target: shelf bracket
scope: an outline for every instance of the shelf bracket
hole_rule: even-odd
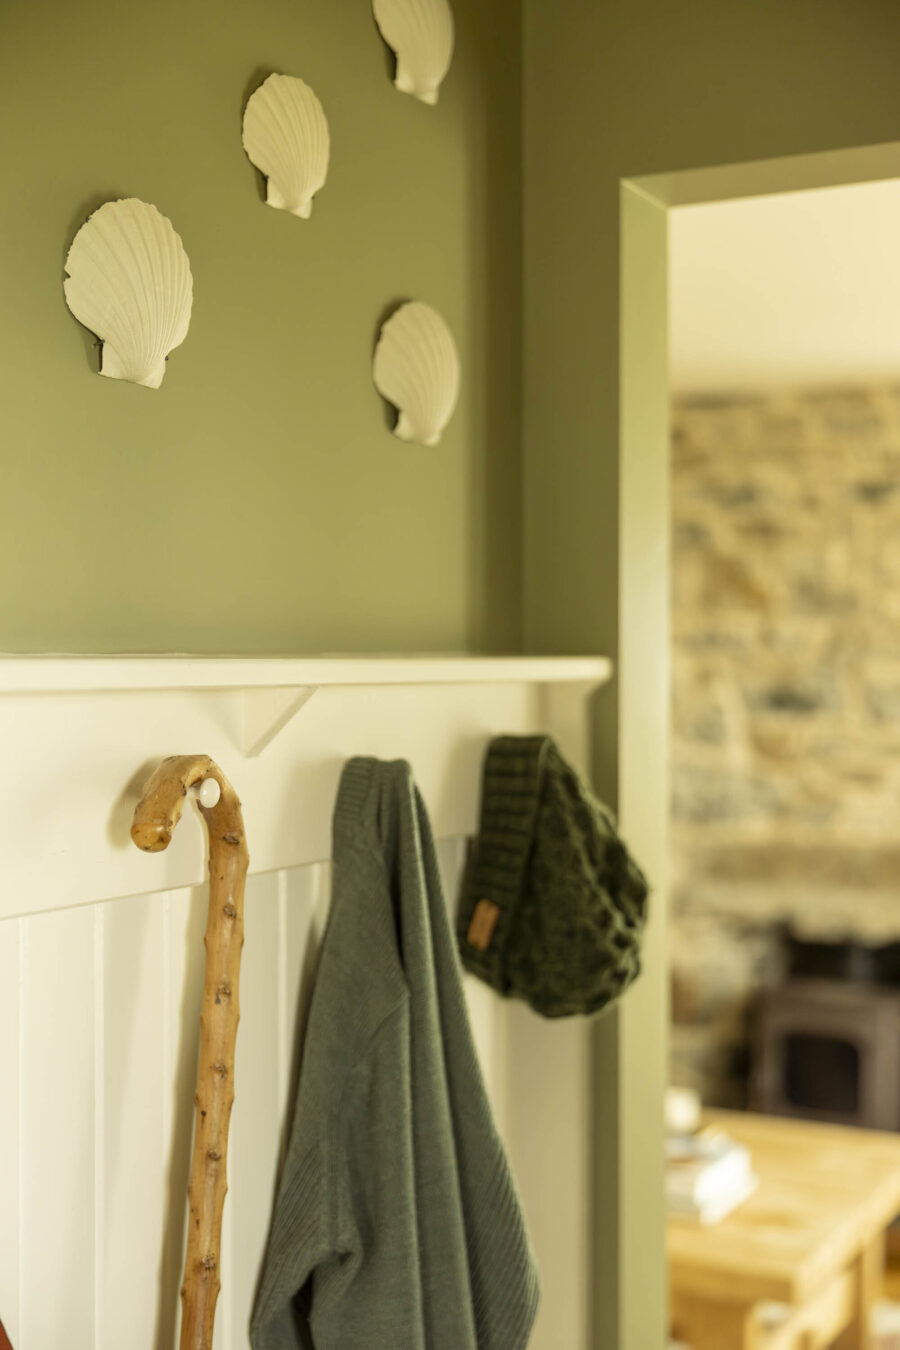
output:
[[[243,725],[242,730],[243,753],[249,758],[259,757],[319,689],[316,685],[303,686],[246,688],[242,692]]]

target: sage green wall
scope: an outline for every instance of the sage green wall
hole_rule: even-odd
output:
[[[4,182],[0,214],[0,421],[4,475],[0,509],[0,650],[296,652],[517,647],[520,610],[520,56],[518,0],[455,0],[459,50],[436,110],[395,92],[369,0],[4,0],[0,13],[0,73]],[[118,195],[139,195],[167,213],[185,241],[196,282],[193,323],[158,392],[97,377],[97,350],[62,302],[63,259],[75,231],[92,207]],[[391,303],[416,296],[444,311],[459,341],[465,372],[460,407],[440,449],[405,446],[390,435],[384,406],[370,383],[371,356],[379,319]],[[308,223],[264,206],[258,177],[241,150],[240,121],[246,94],[272,69],[302,75],[317,90],[331,121],[332,172]]]
[[[618,1010],[598,1025],[595,1139],[597,1152],[596,1317],[590,1350],[643,1350],[663,1343],[665,1317],[662,1248],[661,1107],[666,1009],[663,941],[666,793],[667,546],[665,397],[665,210],[677,181],[622,190],[623,180],[726,164],[817,154],[900,139],[900,87],[896,74],[900,11],[890,0],[684,0],[525,0],[524,109],[525,182],[524,541],[525,644],[537,650],[601,650],[618,657],[620,687],[599,704],[598,780],[610,796],[619,793],[623,827],[658,887],[643,979]],[[713,199],[752,181],[754,191],[774,190],[776,173],[710,177],[707,185]],[[622,341],[628,354],[623,384],[620,357]],[[620,249],[620,209],[628,248]]]
[[[611,640],[615,605],[618,406],[619,195],[621,179],[712,165],[809,153],[894,140],[900,136],[900,95],[895,60],[900,40],[900,10],[889,0],[753,0],[688,0],[602,0],[525,0],[526,330],[526,639],[548,650],[573,650]]]

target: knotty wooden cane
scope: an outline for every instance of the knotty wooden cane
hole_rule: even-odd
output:
[[[206,964],[200,1026],[200,1045],[196,1095],[196,1123],[189,1189],[190,1218],[183,1287],[180,1350],[211,1350],[216,1303],[220,1287],[219,1267],[222,1218],[227,1187],[226,1165],[229,1124],[234,1095],[234,1059],[239,1010],[239,974],[243,934],[243,906],[245,881],[249,860],[239,799],[221,769],[207,756],[179,756],[166,759],[150,778],[134,814],[131,835],[137,847],[152,853],[168,847],[190,788],[212,778],[222,792],[215,806],[199,806],[209,833],[210,896],[205,944]]]

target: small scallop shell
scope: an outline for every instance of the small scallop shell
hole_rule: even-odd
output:
[[[400,415],[394,432],[399,438],[432,446],[437,444],[456,407],[460,384],[460,362],[454,339],[445,321],[437,311],[422,302],[410,302],[401,306],[383,326],[374,357],[374,382],[380,394],[398,409]]]
[[[455,39],[453,14],[448,0],[373,0],[374,15],[383,38],[396,54],[397,65],[394,83],[397,89],[432,105],[437,103],[440,86],[448,71],[452,60]]]
[[[93,213],[76,234],[66,260],[65,298],[73,315],[103,341],[100,374],[158,389],[164,376],[167,354],[183,342],[189,327],[192,305],[192,279],[189,261],[180,238],[169,220],[154,206],[132,197],[106,203]]]
[[[273,73],[251,96],[246,106],[243,123],[243,145],[250,160],[267,178],[267,204],[306,219],[311,215],[313,198],[326,181],[330,154],[330,137],[328,123],[321,103],[311,88],[302,79]]]

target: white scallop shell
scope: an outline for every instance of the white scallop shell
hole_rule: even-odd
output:
[[[157,389],[164,377],[167,354],[182,343],[188,332],[192,306],[192,278],[189,261],[181,240],[171,223],[156,207],[133,197],[106,203],[93,213],[76,234],[66,260],[65,299],[75,317],[103,341],[100,374]]]
[[[374,357],[374,381],[379,393],[398,409],[400,415],[394,432],[399,438],[432,446],[437,444],[456,407],[460,384],[460,360],[453,337],[444,319],[436,310],[421,302],[410,302],[401,306],[383,326]]]
[[[313,198],[326,181],[330,155],[330,137],[328,123],[321,103],[311,88],[302,79],[273,73],[251,96],[246,106],[243,123],[243,145],[250,160],[267,178],[267,204],[306,219],[311,215]]]
[[[374,15],[382,36],[396,54],[397,64],[394,84],[399,91],[413,95],[428,104],[437,104],[440,86],[450,67],[453,55],[455,36],[453,14],[448,0],[373,0]]]

